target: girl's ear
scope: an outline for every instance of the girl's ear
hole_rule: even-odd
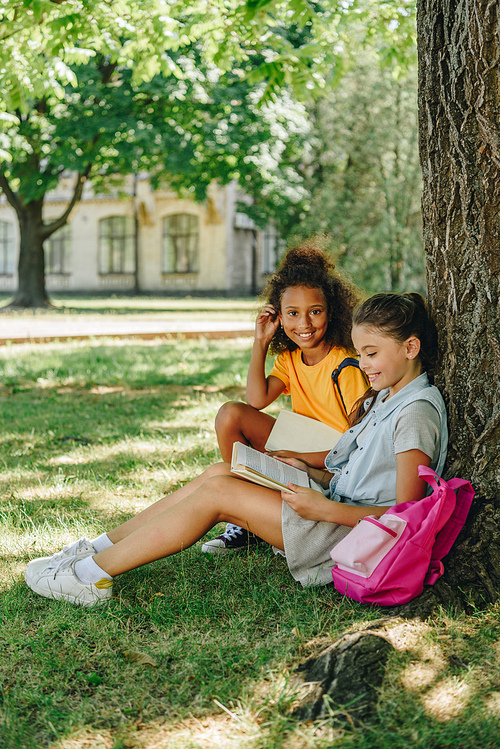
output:
[[[405,342],[406,350],[408,359],[415,359],[418,355],[421,348],[421,344],[420,339],[415,336],[410,336]]]

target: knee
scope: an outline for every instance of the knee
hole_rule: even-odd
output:
[[[222,405],[216,416],[215,423],[215,427],[217,434],[224,432],[229,429],[240,426],[242,424],[243,416],[245,409],[248,409],[248,405],[241,402],[231,401]]]
[[[210,466],[205,470],[204,475],[206,480],[210,480],[222,476],[231,476],[230,467],[227,463],[220,462],[222,463],[217,463]]]
[[[232,505],[234,501],[234,486],[235,480],[233,475],[230,475],[229,466],[227,472],[218,474],[214,473],[208,477],[203,487],[203,505],[212,509],[213,512],[220,515],[218,522],[223,518],[221,514],[229,501]],[[222,466],[228,464],[218,464]]]

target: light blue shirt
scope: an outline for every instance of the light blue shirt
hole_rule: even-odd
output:
[[[347,430],[327,456],[325,462],[326,469],[333,474],[330,484],[330,496],[338,501],[359,505],[394,505],[396,501],[396,454],[394,446],[394,434],[398,418],[402,409],[409,404],[421,400],[427,401],[436,409],[440,426],[440,440],[437,460],[432,466],[439,475],[444,467],[447,451],[448,436],[446,410],[443,399],[438,389],[430,385],[426,372],[412,381],[387,401],[383,402],[389,391],[385,389],[378,393],[374,406],[360,423]],[[414,443],[405,449],[419,449],[419,432],[416,426]],[[362,439],[357,440],[362,431]]]

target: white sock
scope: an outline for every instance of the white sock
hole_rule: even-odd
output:
[[[93,540],[91,542],[94,547],[98,553],[107,549],[114,545],[112,541],[111,541],[106,533],[104,533],[99,536]]]
[[[113,578],[100,567],[94,560],[93,556],[88,556],[76,562],[74,569],[76,575],[81,582],[85,584],[94,584],[98,582],[102,579],[112,580]]]

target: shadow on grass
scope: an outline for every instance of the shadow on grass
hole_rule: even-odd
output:
[[[453,619],[452,613],[428,625],[423,648],[397,653],[375,719],[358,729],[336,727],[334,719],[310,726],[289,721],[286,676],[297,662],[350,627],[359,628],[384,613],[341,598],[328,589],[302,589],[289,577],[285,561],[266,548],[233,557],[202,556],[198,545],[183,553],[118,577],[114,599],[103,608],[83,609],[36,596],[19,580],[21,563],[36,554],[26,546],[18,553],[20,535],[40,532],[49,553],[55,529],[108,528],[129,516],[117,501],[107,508],[93,502],[100,489],[110,495],[118,485],[146,488],[172,468],[172,481],[184,480],[176,468],[208,465],[214,458],[213,418],[236,372],[246,369],[248,351],[184,345],[172,347],[87,347],[84,353],[70,346],[38,351],[30,361],[1,361],[13,389],[22,383],[25,390],[1,397],[2,461],[0,479],[2,531],[14,550],[4,554],[17,579],[5,582],[0,597],[0,749],[163,747],[182,749],[211,745],[209,730],[220,717],[222,703],[230,710],[215,746],[260,749],[301,747],[371,749],[414,747],[421,749],[483,749],[498,746],[500,693],[498,686],[498,611],[480,636],[476,617]],[[412,686],[407,674],[429,674],[432,650],[446,646],[428,680]],[[191,729],[172,744],[169,738],[191,716]],[[119,392],[90,392],[97,385],[124,388]],[[461,626],[470,636],[470,650],[457,635]],[[131,659],[133,654],[146,656],[150,664]],[[445,717],[435,718],[442,706]]]
[[[9,397],[3,397],[0,406],[4,429],[3,434],[4,458],[9,461],[9,449],[17,450],[23,444],[26,451],[23,455],[45,452],[51,457],[55,454],[67,452],[80,442],[80,448],[85,446],[85,442],[95,445],[106,444],[139,436],[146,438],[167,434],[169,441],[176,441],[190,433],[195,434],[208,427],[213,434],[213,422],[220,404],[226,398],[219,392],[203,392],[198,389],[160,387],[154,393],[144,392],[137,394],[133,391],[94,394],[84,390],[59,393],[50,390],[36,389]]]

